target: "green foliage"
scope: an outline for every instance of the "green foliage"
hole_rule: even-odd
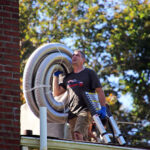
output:
[[[134,109],[129,113],[120,110],[120,103],[118,102],[113,106],[111,108],[115,117],[118,120],[130,122],[137,122],[143,124],[143,120],[149,121],[150,115],[149,103],[150,95],[150,22],[150,4],[148,0],[141,2],[137,0],[124,0],[124,4],[120,5],[115,1],[108,2],[108,1],[101,2],[97,0],[45,0],[47,1],[39,0],[20,0],[20,22],[21,44],[21,73],[23,72],[24,66],[30,54],[43,43],[58,42],[65,44],[73,49],[78,48],[84,50],[87,56],[87,61],[86,65],[94,69],[102,79],[105,90],[106,96],[112,93],[117,96],[121,93],[125,94],[129,92],[132,94],[134,100],[133,105]],[[141,145],[139,137],[142,137],[144,142],[148,143],[148,138],[150,139],[146,132],[149,132],[149,125],[142,128],[141,126],[134,126],[130,124],[128,125],[122,125],[121,128],[126,135],[128,140],[128,144],[133,145]],[[108,79],[112,75],[120,79],[119,86],[118,88],[110,81]],[[138,130],[135,134],[130,134],[134,127]],[[111,13],[107,10],[111,10]]]
[[[123,83],[120,79],[120,85],[126,85],[125,88],[119,90],[123,90],[126,92],[130,91],[134,97],[135,109],[136,112],[138,108],[139,114],[141,114],[144,116],[140,116],[144,119],[148,119],[150,116],[150,112],[146,114],[147,109],[144,108],[149,105],[150,89],[150,54],[150,50],[149,52],[150,46],[150,22],[149,24],[150,16],[150,4],[145,2],[145,4],[141,3],[140,5],[138,1],[132,0],[134,1],[126,1],[126,8],[120,13],[116,13],[114,19],[111,20],[111,21],[113,28],[110,32],[111,32],[110,42],[111,44],[107,47],[107,51],[111,54],[113,61],[113,65],[117,67],[119,72],[123,75]],[[140,109],[135,105],[140,106],[145,106],[139,110]]]
[[[149,110],[150,102],[150,49],[150,4],[147,0],[140,4],[139,1],[132,0],[130,1],[126,0],[125,3],[126,7],[123,11],[119,13],[115,13],[114,19],[110,20],[112,24],[112,29],[110,30],[111,34],[110,41],[109,39],[110,44],[107,48],[107,52],[111,54],[113,62],[113,66],[118,68],[119,73],[123,75],[123,80],[120,80],[120,86],[125,85],[124,87],[119,90],[124,91],[124,93],[131,92],[134,99],[134,109],[131,113],[132,122],[133,121],[137,122],[135,121],[149,120],[150,116],[150,108]],[[146,134],[145,129],[138,128],[138,132],[133,136],[133,144],[140,143],[141,138],[147,135],[147,139],[150,139],[149,135]],[[139,136],[141,137],[135,142],[134,138]]]

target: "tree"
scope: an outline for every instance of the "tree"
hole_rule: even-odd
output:
[[[114,18],[110,21],[112,24],[112,28],[110,31],[111,35],[109,40],[110,44],[107,47],[107,52],[111,54],[112,60],[113,62],[111,67],[116,68],[119,73],[123,78],[120,78],[120,85],[125,85],[120,87],[122,88],[118,89],[124,93],[130,92],[134,99],[134,109],[131,113],[130,119],[134,122],[141,122],[144,127],[139,126],[135,127],[138,131],[135,132],[133,138],[133,144],[140,143],[141,139],[145,142],[148,142],[150,138],[148,132],[150,129],[149,119],[150,117],[150,108],[149,110],[150,102],[150,45],[150,3],[145,0],[143,3],[138,1],[132,0],[130,1],[126,0],[124,3],[126,7],[120,13],[115,13]],[[131,128],[129,131],[133,130]]]
[[[97,0],[49,0],[45,1],[41,0],[20,0],[20,20],[21,42],[21,73],[23,72],[24,66],[30,54],[39,46],[44,43],[51,42],[60,42],[65,44],[73,49],[78,48],[82,49],[86,52],[88,62],[86,65],[92,68],[96,71],[103,82],[103,86],[105,89],[106,97],[112,93],[118,97],[119,92],[125,93],[129,92],[132,94],[134,101],[134,109],[130,114],[119,109],[121,104],[117,101],[117,103],[111,107],[116,120],[132,121],[133,122],[148,121],[149,115],[149,88],[150,84],[149,79],[150,76],[149,71],[150,64],[149,58],[150,54],[149,47],[150,28],[149,17],[150,5],[148,1],[140,2],[137,0],[126,0],[124,5],[119,6],[116,0],[111,2],[107,1],[102,2]],[[143,131],[150,131],[149,126],[140,128],[133,134],[128,142],[129,145],[141,144],[139,140],[139,134],[143,133]],[[109,80],[110,75],[113,75],[120,78],[120,86],[116,89],[114,85]],[[121,126],[128,137],[134,128],[135,127],[130,125],[123,125]],[[72,45],[68,44],[68,39],[72,41]],[[147,141],[146,135],[143,139]],[[111,12],[106,10],[111,9]],[[144,137],[144,134],[140,135]]]

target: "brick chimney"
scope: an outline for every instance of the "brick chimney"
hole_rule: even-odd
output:
[[[0,149],[3,150],[20,150],[20,104],[21,106],[20,97],[20,60],[19,53],[20,55],[19,48],[19,0],[0,0]]]

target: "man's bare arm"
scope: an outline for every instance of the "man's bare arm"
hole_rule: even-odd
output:
[[[53,77],[53,92],[54,96],[58,96],[65,92],[67,90],[65,89],[61,86],[59,86],[58,81],[58,77],[54,76]]]
[[[105,106],[106,105],[105,100],[105,96],[104,92],[102,88],[96,88],[96,93],[97,91],[98,96],[101,106]]]

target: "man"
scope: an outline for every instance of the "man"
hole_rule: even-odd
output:
[[[68,122],[69,122],[71,130],[73,140],[78,140],[82,141],[88,139],[88,130],[90,119],[90,114],[86,104],[85,103],[79,88],[73,83],[83,83],[84,89],[85,91],[92,92],[97,92],[100,103],[102,107],[101,111],[96,112],[103,118],[107,117],[106,116],[105,97],[105,96],[98,78],[97,74],[92,70],[88,68],[84,68],[85,56],[83,52],[79,50],[75,50],[73,55],[72,58],[72,62],[73,72],[69,74],[67,74],[63,81],[63,83],[59,84],[58,85],[58,80],[59,74],[62,72],[58,71],[57,70],[54,74],[54,96],[58,96],[65,92],[67,90],[68,90],[69,100],[68,104],[69,110]]]

